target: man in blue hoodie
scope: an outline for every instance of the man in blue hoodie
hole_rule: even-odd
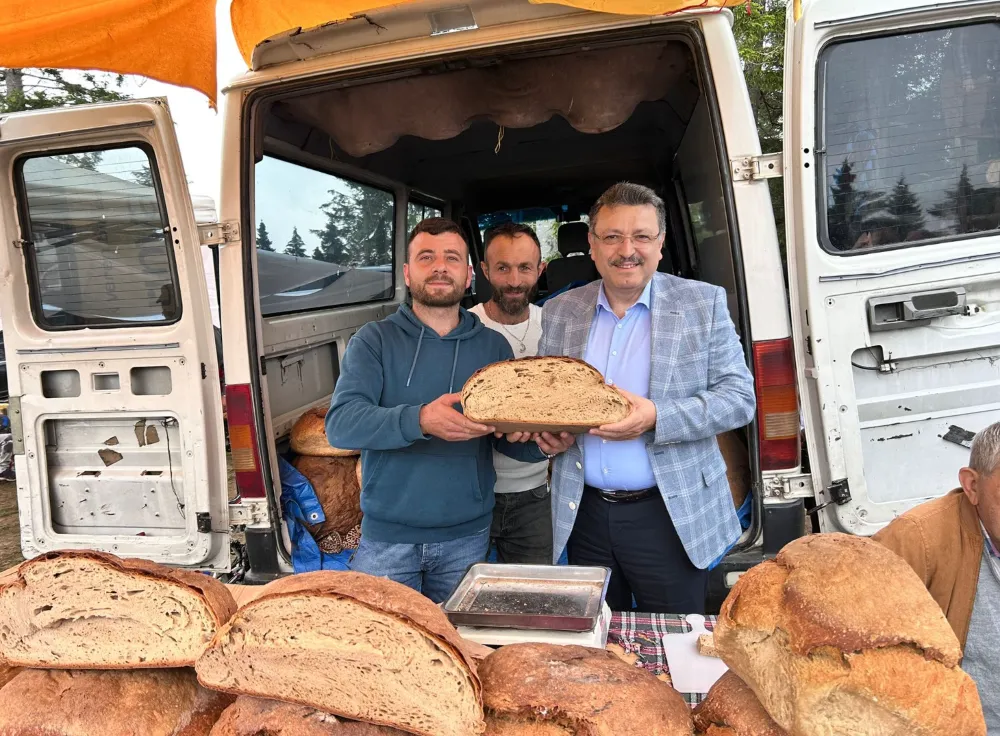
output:
[[[572,435],[544,435],[535,442],[512,442],[495,436],[493,428],[472,422],[455,409],[464,383],[474,372],[489,364],[514,358],[509,342],[459,305],[471,278],[468,244],[459,226],[447,219],[432,218],[419,223],[410,235],[404,276],[413,300],[387,319],[366,325],[349,341],[326,422],[326,433],[332,446],[363,451],[362,540],[350,563],[353,570],[390,578],[422,592],[436,603],[447,598],[470,565],[486,558],[494,500],[493,447],[517,460],[539,462],[573,444]]]

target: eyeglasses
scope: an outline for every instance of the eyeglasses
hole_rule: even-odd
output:
[[[642,247],[651,245],[659,239],[661,234],[651,235],[647,233],[637,233],[630,236],[619,233],[611,233],[603,236],[592,231],[594,236],[604,245],[609,246],[618,246],[623,244],[629,240],[636,246]]]

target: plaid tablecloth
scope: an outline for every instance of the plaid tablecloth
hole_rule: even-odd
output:
[[[662,644],[662,637],[667,634],[686,633],[692,629],[681,616],[669,614],[649,614],[637,612],[614,612],[609,631],[608,643],[618,645],[627,653],[637,656],[639,664],[655,675],[669,674],[666,657]],[[705,693],[681,693],[692,707],[704,699]],[[716,616],[706,616],[705,628],[709,631],[714,631]]]

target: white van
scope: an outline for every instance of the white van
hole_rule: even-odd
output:
[[[279,514],[279,457],[288,452],[288,430],[303,410],[329,403],[347,341],[366,322],[387,317],[405,298],[402,270],[407,229],[420,218],[440,212],[462,223],[481,258],[483,227],[502,219],[534,220],[554,232],[566,257],[549,271],[548,291],[589,278],[582,215],[605,187],[623,178],[653,186],[666,200],[670,218],[662,269],[724,286],[757,384],[759,416],[741,433],[749,453],[754,495],[753,521],[712,582],[716,600],[743,570],[812,528],[870,535],[906,508],[951,489],[971,434],[1000,418],[1000,0],[806,0],[789,3],[784,156],[762,156],[728,11],[693,11],[671,16],[617,16],[519,0],[423,0],[274,38],[256,47],[252,71],[225,90],[225,135],[219,224],[197,227],[167,107],[157,99],[0,117],[0,269],[24,555],[60,548],[94,547],[224,574],[238,563],[250,582],[289,572],[289,545]],[[234,494],[227,493],[226,438],[201,247],[218,248],[220,307]],[[786,191],[788,291],[766,179],[784,174]],[[263,221],[275,240],[274,252],[256,248],[255,233]],[[482,278],[468,301],[485,298]],[[800,417],[809,463],[800,450]],[[233,555],[231,531],[243,538]]]

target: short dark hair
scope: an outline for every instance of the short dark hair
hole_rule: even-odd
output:
[[[442,217],[433,217],[421,220],[410,232],[407,243],[406,256],[408,260],[410,246],[417,236],[424,233],[432,236],[436,236],[451,233],[458,235],[466,245],[467,253],[469,252],[469,243],[465,234],[461,228],[457,223],[450,219]]]
[[[526,235],[535,243],[539,250],[539,259],[541,259],[541,245],[536,233],[533,228],[525,224],[512,222],[508,221],[495,226],[487,230],[484,237],[484,260],[489,247],[492,241],[498,237],[508,237],[512,239],[518,235]]]
[[[661,234],[666,231],[666,208],[663,200],[654,190],[646,186],[630,182],[619,182],[608,189],[600,196],[591,209],[589,215],[591,232],[601,209],[622,206],[652,206],[656,210],[659,227]]]

